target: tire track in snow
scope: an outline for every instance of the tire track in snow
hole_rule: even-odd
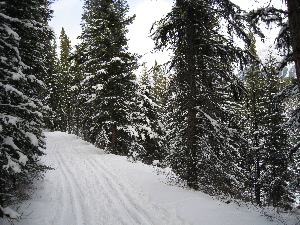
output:
[[[76,152],[80,157],[84,166],[82,167],[88,167],[88,170],[94,175],[88,174],[84,174],[88,177],[92,178],[90,177],[96,178],[95,181],[97,184],[97,189],[101,191],[101,196],[106,198],[106,204],[111,204],[110,210],[114,209],[120,215],[119,222],[129,224],[143,224],[147,225],[149,224],[153,224],[148,216],[144,212],[140,212],[133,204],[123,193],[122,188],[115,182],[114,182],[112,177],[108,177],[108,172],[101,166],[100,168],[98,162],[93,163],[91,159],[93,155],[87,154],[83,154],[83,152],[72,142],[69,147],[74,153]],[[96,203],[94,202],[90,205],[95,205]],[[102,189],[98,187],[101,185]],[[110,216],[116,216],[115,214]],[[70,175],[73,176],[71,172]]]
[[[61,171],[61,165],[57,157],[57,154],[59,150],[59,146],[58,144],[51,135],[47,136],[47,149],[48,151],[47,156],[51,155],[54,165],[52,165],[54,170],[53,172],[58,175],[60,176],[58,177],[59,181],[57,179],[52,183],[56,183],[55,190],[57,195],[55,200],[56,203],[55,208],[56,206],[56,211],[51,220],[51,224],[62,224],[64,223],[59,223],[59,221],[64,221],[63,217],[67,215],[68,213],[68,200],[67,196],[68,194],[67,190],[68,190],[67,186],[64,181],[65,181],[65,177]],[[62,203],[61,205],[58,203]]]
[[[57,164],[62,183],[61,186],[63,190],[61,190],[62,208],[53,224],[75,224],[80,225],[86,223],[87,225],[94,224],[126,224],[130,225],[139,224],[151,225],[162,224],[167,225],[186,224],[177,217],[168,213],[154,205],[149,201],[139,189],[136,189],[132,183],[125,181],[126,177],[119,174],[119,171],[106,163],[101,155],[101,150],[97,149],[91,145],[85,143],[78,138],[78,141],[62,133],[62,137],[57,140],[54,138],[48,139],[53,143],[49,147]],[[72,215],[72,221],[67,221]]]
[[[80,202],[79,197],[78,190],[80,189],[76,188],[77,185],[75,180],[74,179],[73,175],[70,171],[66,166],[67,165],[64,161],[63,158],[59,152],[56,153],[58,153],[56,157],[56,158],[59,163],[63,176],[67,182],[69,184],[65,187],[70,191],[69,193],[71,204],[72,209],[71,209],[74,216],[76,220],[76,224],[81,225],[85,224],[84,223],[83,218],[83,213]],[[63,222],[60,224],[70,224],[67,222]],[[66,184],[64,183],[66,182],[62,181],[63,184]],[[61,213],[64,215],[67,215],[63,213]],[[63,194],[65,195],[64,197],[67,195]]]
[[[61,151],[67,146],[62,145],[62,143],[57,141],[50,136],[48,142],[50,145],[46,147],[52,150],[51,154],[53,155],[53,161],[55,159],[57,174],[61,175],[59,177],[58,187],[62,190],[58,190],[60,194],[57,199],[59,203],[57,205],[57,210],[56,214],[53,219],[53,224],[61,224],[59,225],[71,224],[84,225],[82,210],[79,199],[78,190],[76,187],[76,182],[73,175],[67,167],[66,161],[62,160],[66,157],[61,155]],[[69,221],[70,213],[75,222]],[[60,202],[63,205],[59,205]]]
[[[103,164],[103,161],[100,157],[98,161],[94,158],[93,158],[89,160],[89,161],[95,170],[97,167],[97,171],[101,171],[102,176],[105,178],[108,185],[112,189],[112,194],[116,191],[116,195],[121,202],[124,206],[130,213],[133,218],[136,218],[137,222],[136,224],[161,224],[168,225],[166,224],[174,225],[179,224],[177,225],[187,224],[176,216],[167,213],[161,209],[157,208],[156,206],[152,204],[142,195],[137,193],[136,191],[133,193],[134,188],[132,184],[127,187],[124,184],[129,182],[124,182],[120,181],[120,177],[115,176],[114,174],[120,174],[116,171],[112,172],[111,168],[107,168],[108,166]],[[154,219],[152,215],[157,215]]]
[[[97,177],[97,179],[103,181],[101,185],[106,192],[108,197],[109,197],[114,205],[121,215],[126,215],[126,220],[122,222],[129,224],[142,224],[149,225],[154,224],[146,213],[140,209],[137,208],[141,208],[131,201],[131,197],[127,196],[124,191],[124,188],[115,181],[103,167],[98,161],[93,160],[89,160],[92,166],[94,173]],[[101,177],[99,174],[100,171]]]

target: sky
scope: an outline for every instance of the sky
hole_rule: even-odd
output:
[[[170,52],[163,52],[152,54],[154,43],[149,37],[149,32],[153,22],[160,19],[170,11],[173,4],[173,0],[128,0],[129,8],[130,6],[129,15],[136,14],[136,18],[133,23],[128,27],[129,31],[127,36],[129,40],[128,44],[130,52],[136,53],[143,56],[140,62],[145,61],[149,63],[148,67],[153,65],[155,60],[159,63],[164,63],[168,61]],[[51,7],[54,11],[53,19],[49,23],[54,29],[57,37],[59,37],[62,26],[64,28],[71,41],[72,45],[78,44],[80,42],[77,38],[81,33],[81,16],[83,12],[83,0],[55,0]],[[266,3],[269,0],[260,0],[258,4],[256,0],[231,0],[244,9],[249,9],[254,8]],[[258,40],[257,44],[259,49],[265,48],[268,45],[272,44],[273,42],[263,44]],[[279,5],[281,1],[276,0]],[[277,34],[273,34],[270,36],[274,36]]]
[[[164,63],[168,61],[168,52],[151,54],[154,47],[154,43],[149,37],[149,32],[153,23],[161,18],[169,12],[173,4],[173,0],[127,0],[130,10],[129,11],[129,15],[137,14],[134,22],[128,27],[129,31],[127,37],[129,40],[128,44],[130,52],[136,53],[143,56],[139,63],[144,61],[148,62],[150,68],[156,59],[160,63]],[[62,27],[64,27],[66,33],[71,41],[72,45],[78,44],[80,42],[77,38],[81,33],[81,16],[83,12],[83,0],[56,0],[51,7],[54,11],[53,17],[49,24],[52,28],[53,27],[57,37],[59,37]],[[56,42],[59,46],[59,41]]]

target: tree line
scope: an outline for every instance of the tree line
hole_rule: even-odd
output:
[[[246,12],[230,1],[202,1],[176,0],[171,10],[164,18],[154,23],[151,32],[157,50],[171,49],[174,55],[166,66],[156,64],[149,70],[145,65],[140,75],[136,73],[139,56],[128,51],[126,33],[135,16],[128,16],[128,3],[124,0],[85,0],[82,27],[81,42],[73,48],[63,27],[59,36],[60,46],[58,55],[54,34],[47,24],[52,15],[49,0],[22,1],[0,0],[0,7],[0,76],[1,99],[0,142],[1,149],[0,158],[0,207],[11,203],[14,198],[21,198],[18,186],[29,183],[45,169],[38,161],[44,150],[43,129],[66,131],[77,135],[110,153],[127,156],[134,160],[140,160],[148,164],[159,161],[159,166],[169,166],[190,188],[214,195],[224,194],[260,205],[268,205],[290,209],[293,205],[299,190],[299,89],[297,79],[283,78],[278,76],[279,71],[291,61],[296,61],[296,76],[300,76],[298,68],[297,42],[300,38],[297,31],[298,14],[293,12],[293,4],[300,4],[293,0],[287,1],[288,11],[272,7]],[[277,48],[281,49],[285,57],[281,62],[277,62],[275,53],[270,51],[265,63],[257,55],[254,36],[265,37],[257,25],[259,20],[267,23],[276,22],[282,29],[277,40]],[[244,42],[244,47],[237,47],[236,38]]]

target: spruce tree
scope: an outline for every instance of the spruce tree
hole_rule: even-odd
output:
[[[276,95],[280,90],[281,82],[279,77],[277,77],[275,59],[270,55],[266,66],[264,68],[260,63],[256,51],[254,35],[250,34],[249,36],[252,42],[248,48],[255,58],[251,60],[244,78],[245,86],[248,92],[246,113],[247,121],[245,125],[248,136],[248,150],[246,151],[244,167],[248,173],[248,180],[245,184],[250,188],[249,192],[254,194],[254,200],[258,205],[269,204],[275,206],[288,207],[293,200],[293,195],[289,185],[293,175],[292,171],[288,170],[289,166],[288,154],[290,147],[287,135],[288,131],[284,125],[286,120],[281,102],[276,101]]]
[[[248,47],[249,52],[255,57],[249,61],[249,65],[246,69],[246,73],[244,79],[246,88],[248,93],[246,106],[247,105],[246,115],[247,119],[246,128],[248,135],[249,150],[245,156],[246,161],[245,166],[249,166],[248,170],[250,174],[249,177],[254,178],[249,180],[249,186],[254,188],[254,197],[257,204],[261,204],[262,173],[264,172],[261,167],[263,158],[266,153],[263,148],[262,137],[265,131],[262,126],[263,122],[263,116],[265,113],[265,106],[263,97],[265,92],[265,87],[264,83],[266,78],[262,70],[262,66],[260,65],[256,50],[255,40],[254,36],[251,32],[249,36],[251,40],[251,43]]]
[[[82,121],[84,121],[86,114],[87,109],[84,108],[85,102],[84,85],[82,82],[84,79],[84,75],[85,77],[84,71],[81,70],[80,65],[80,60],[78,61],[79,50],[79,46],[75,46],[75,50],[73,54],[72,54],[70,58],[71,60],[71,64],[70,71],[71,77],[69,93],[70,97],[70,119],[69,128],[70,132],[75,134],[79,136],[82,136],[84,132],[83,131]]]
[[[259,26],[261,21],[262,21],[268,24],[275,23],[281,30],[278,35],[276,39],[276,47],[284,52],[284,59],[280,62],[279,68],[283,68],[285,66],[290,62],[294,62],[296,67],[296,72],[297,80],[296,84],[300,90],[300,55],[299,46],[300,34],[299,30],[300,22],[300,15],[298,11],[300,4],[298,0],[285,0],[287,10],[276,8],[271,4],[268,5],[255,10],[253,10],[246,14],[251,24],[255,29],[255,32],[263,38],[265,37],[261,30]]]
[[[152,94],[155,99],[156,103],[162,106],[165,104],[166,104],[166,78],[164,75],[163,70],[161,65],[158,65],[157,61],[156,60],[152,70],[153,83]]]
[[[56,102],[58,102],[58,98],[56,90],[56,78],[59,71],[58,59],[57,52],[57,48],[56,39],[54,38],[51,43],[51,49],[48,55],[47,60],[49,66],[48,73],[49,74],[44,81],[46,88],[47,91],[46,96],[44,99],[44,104],[48,106],[49,108],[47,114],[44,118],[46,127],[51,130],[55,129],[56,120],[56,116],[54,112],[57,106]]]
[[[168,46],[174,50],[174,56],[172,63],[175,73],[170,82],[171,96],[169,105],[170,113],[169,126],[167,132],[170,143],[171,163],[174,170],[187,182],[188,186],[195,189],[213,187],[215,189],[210,188],[210,193],[215,191],[235,194],[240,193],[243,186],[241,180],[243,176],[237,165],[239,165],[239,151],[242,142],[234,123],[234,112],[227,107],[227,100],[230,95],[227,91],[229,85],[238,93],[240,89],[237,80],[232,73],[232,63],[245,59],[244,52],[233,45],[231,40],[219,33],[220,27],[218,17],[224,18],[228,23],[228,32],[235,32],[241,37],[248,41],[248,37],[243,31],[244,23],[235,16],[240,12],[240,8],[229,1],[213,1],[207,2],[199,1],[176,0],[172,10],[166,17],[159,21],[153,35],[157,48],[161,49]]]
[[[70,69],[71,69],[71,50],[72,52],[71,42],[65,31],[63,27],[59,38],[60,40],[60,55],[57,67],[57,71],[54,75],[53,80],[54,80],[54,84],[52,92],[52,98],[51,107],[53,111],[54,115],[54,128],[59,130],[64,131],[70,130],[71,110],[71,101],[70,90],[72,81],[72,77]]]
[[[44,143],[42,133],[44,108],[40,98],[43,94],[44,84],[36,78],[42,78],[46,73],[47,68],[42,60],[45,52],[38,52],[46,44],[50,43],[50,38],[52,33],[47,26],[51,13],[49,9],[49,1],[18,1],[10,0],[8,1],[1,1],[0,8],[0,49],[0,87],[0,172],[1,176],[0,181],[0,203],[1,207],[7,205],[13,198],[18,197],[18,188],[24,188],[26,184],[30,183],[43,167],[38,162],[39,158],[43,153]]]
[[[135,77],[132,72],[136,65],[136,60],[134,55],[130,54],[127,50],[126,28],[132,21],[134,17],[127,17],[128,7],[126,1],[108,0],[104,1],[96,0],[86,0],[84,5],[83,24],[83,32],[81,36],[82,43],[79,47],[79,52],[77,62],[80,63],[80,70],[84,72],[83,88],[83,92],[85,100],[84,107],[86,111],[82,124],[83,136],[90,141],[104,148],[113,153],[125,155],[128,153],[131,147],[131,139],[130,120],[129,116],[132,110],[134,94],[136,88],[135,81]]]
[[[161,110],[161,106],[157,102],[152,92],[153,87],[152,87],[150,79],[150,73],[145,65],[141,76],[141,81],[136,92],[135,101],[135,108],[131,117],[132,119],[132,125],[137,135],[135,142],[136,147],[135,147],[133,152],[131,152],[131,156],[136,155],[135,159],[139,159],[148,164],[152,164],[155,159],[161,161],[165,158],[163,142],[164,144],[164,133],[162,124],[160,120],[159,115]]]
[[[292,146],[288,138],[288,130],[286,126],[284,126],[287,120],[283,106],[281,102],[276,102],[275,97],[281,90],[282,83],[281,79],[277,76],[276,67],[277,63],[270,50],[266,66],[267,70],[265,84],[265,89],[266,93],[264,98],[266,103],[266,114],[263,118],[264,126],[266,127],[264,137],[265,142],[264,146],[267,151],[267,155],[265,158],[266,162],[265,163],[266,173],[264,181],[265,183],[265,192],[267,196],[268,203],[276,207],[291,208],[291,206],[294,201],[294,189],[289,185],[295,176],[294,172],[291,169],[291,163],[289,159],[289,153]]]

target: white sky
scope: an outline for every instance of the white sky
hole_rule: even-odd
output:
[[[133,24],[128,27],[129,29],[128,38],[130,39],[128,43],[130,51],[144,56],[142,60],[150,62],[152,65],[156,59],[160,63],[166,62],[168,57],[162,53],[157,53],[153,55],[149,52],[153,49],[154,45],[153,41],[148,37],[151,26],[154,21],[158,20],[171,10],[173,0],[127,0],[130,8],[129,15],[137,14]],[[64,28],[71,41],[72,45],[78,44],[79,40],[76,39],[81,33],[81,16],[83,12],[83,0],[57,0],[52,4],[52,8],[54,11],[54,17],[49,23],[54,29],[57,37],[59,37],[62,26]],[[59,45],[59,40],[57,44]]]
[[[153,42],[149,37],[149,33],[152,23],[161,18],[170,11],[173,4],[173,0],[127,0],[130,8],[129,15],[136,14],[136,18],[132,25],[128,26],[129,30],[128,36],[129,40],[128,45],[131,52],[143,55],[142,61],[148,61],[148,66],[152,66],[155,59],[160,63],[168,62],[168,53],[160,53],[150,54],[154,46]],[[83,4],[83,0],[57,0],[52,4],[52,8],[54,11],[54,18],[49,23],[54,29],[58,38],[60,34],[61,28],[64,27],[67,35],[69,36],[73,45],[78,44],[77,38],[81,32],[81,17],[83,10],[82,8]],[[235,3],[239,5],[244,9],[255,8],[263,4],[271,0],[260,0],[258,4],[256,0],[231,0]],[[273,40],[264,44],[258,41],[257,45],[258,49],[263,48],[273,43]],[[282,5],[281,1],[276,0],[277,4]],[[277,35],[275,34],[271,36]]]

